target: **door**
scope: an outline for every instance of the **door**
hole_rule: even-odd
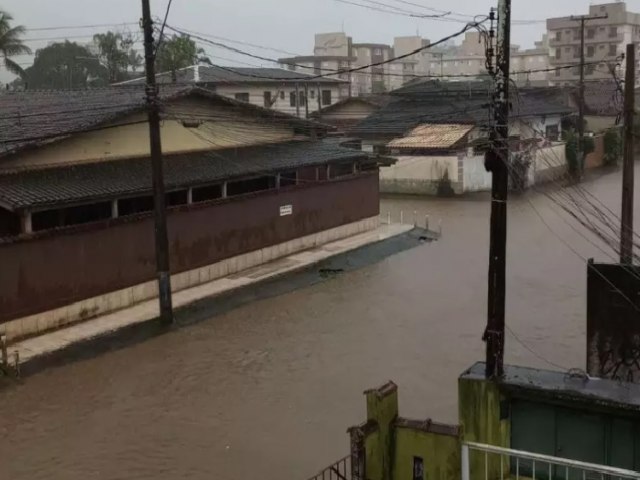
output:
[[[605,418],[600,415],[559,408],[556,413],[557,436],[556,441],[556,456],[576,460],[600,464],[606,464],[605,451]],[[582,472],[570,471],[569,480],[582,480]],[[600,480],[600,474],[593,476],[594,480]],[[587,475],[587,480],[592,477]]]

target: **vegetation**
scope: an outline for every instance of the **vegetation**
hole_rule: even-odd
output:
[[[134,72],[142,63],[142,58],[132,47],[134,42],[131,36],[125,36],[120,33],[116,33],[109,31],[103,34],[96,34],[93,38],[94,43],[98,49],[98,58],[100,62],[107,70],[109,83],[113,83],[129,79],[128,70],[131,66]]]
[[[622,156],[622,140],[619,129],[614,127],[606,131],[603,141],[604,141],[604,161],[605,165],[616,165]]]
[[[65,41],[64,43],[55,43],[37,51],[35,57],[33,65],[25,70],[24,78],[29,88],[40,89],[51,89],[84,88],[92,86],[102,86],[108,84],[109,79],[107,69],[101,65],[98,58],[92,55],[88,49],[74,42]]]
[[[172,35],[174,36],[164,38],[157,53],[156,60],[156,70],[159,72],[171,72],[173,82],[177,82],[177,71],[183,68],[200,63],[211,63],[202,48],[198,48],[195,42],[187,35]]]
[[[12,16],[6,12],[0,10],[0,55],[3,59],[3,63],[6,69],[11,72],[22,77],[24,76],[24,71],[19,64],[9,58],[15,56],[31,54],[31,50],[22,42],[21,38],[25,32],[25,26],[11,26]]]
[[[578,136],[575,130],[568,130],[563,133],[563,136],[566,140],[565,152],[569,171],[574,178],[580,178],[584,169],[584,159],[578,159]],[[584,137],[583,144],[583,154],[585,156],[594,151],[595,147],[595,143],[592,137]]]

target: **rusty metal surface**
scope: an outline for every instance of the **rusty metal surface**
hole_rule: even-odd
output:
[[[377,215],[379,211],[377,174],[364,174],[357,176],[315,185],[306,184],[297,188],[255,194],[203,206],[184,207],[171,212],[168,218],[172,273],[176,273],[200,267],[230,257]],[[0,261],[3,266],[0,278],[0,322],[61,306],[75,301],[151,280],[154,276],[153,221],[148,215],[135,221],[126,221],[110,227],[101,225],[0,245]],[[279,217],[279,208],[284,205],[293,205],[293,215]]]

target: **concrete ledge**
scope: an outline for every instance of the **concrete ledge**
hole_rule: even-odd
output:
[[[157,297],[158,293],[156,280],[147,282],[80,301],[59,308],[12,320],[0,325],[0,333],[5,335],[9,344],[17,341],[78,323],[121,310]],[[377,216],[316,233],[237,256],[206,266],[172,275],[171,279],[172,289],[174,293],[259,265],[278,259],[291,254],[363,232],[376,229],[380,223]]]

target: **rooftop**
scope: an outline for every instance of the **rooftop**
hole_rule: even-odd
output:
[[[392,148],[421,148],[444,149],[452,148],[466,136],[474,127],[473,125],[463,124],[439,124],[435,125],[421,125],[415,128],[405,136],[391,141],[388,146]]]
[[[12,211],[28,208],[45,208],[49,206],[71,205],[126,196],[150,194],[152,190],[151,164],[147,158],[130,159],[18,172],[0,175],[0,205]],[[318,141],[295,141],[286,143],[222,150],[195,152],[165,156],[163,160],[165,184],[168,191],[209,184],[224,180],[272,172],[368,157],[367,153],[342,147],[334,140]]]

